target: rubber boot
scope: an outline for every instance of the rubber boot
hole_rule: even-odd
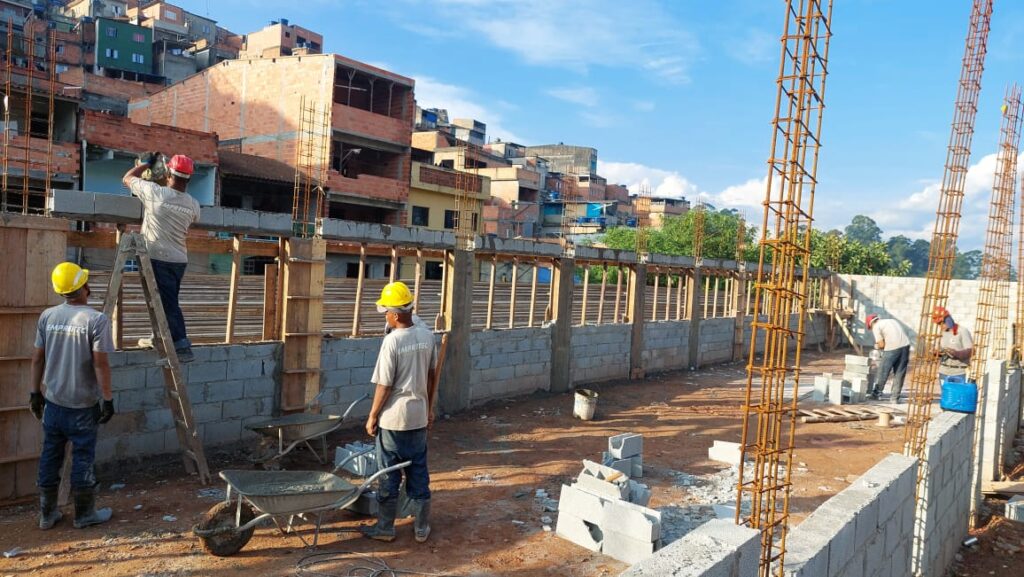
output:
[[[48,487],[40,489],[40,508],[39,527],[42,531],[50,529],[63,517],[58,507],[58,501],[59,487]]]
[[[375,525],[361,528],[360,531],[365,537],[386,542],[391,542],[395,540],[395,529],[394,525],[397,512],[398,499],[391,499],[383,503],[378,503],[378,518]]]
[[[112,511],[109,507],[98,510],[95,509],[96,488],[74,489],[75,518],[73,525],[77,529],[107,522],[112,516]]]
[[[431,530],[429,523],[429,519],[431,503],[429,499],[414,500],[416,506],[414,523],[415,539],[418,543],[422,543],[428,540]]]

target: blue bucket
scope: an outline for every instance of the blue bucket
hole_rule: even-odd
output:
[[[976,412],[978,397],[978,389],[976,383],[966,382],[963,376],[949,376],[942,379],[941,390],[940,407],[945,410],[972,414]]]

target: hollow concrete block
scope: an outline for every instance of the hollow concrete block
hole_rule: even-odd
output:
[[[620,459],[624,459],[642,454],[643,444],[643,436],[639,434],[626,433],[613,436],[608,439],[608,451],[613,458]]]

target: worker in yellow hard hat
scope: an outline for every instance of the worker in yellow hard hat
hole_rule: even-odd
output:
[[[114,414],[108,354],[114,351],[109,317],[88,305],[89,290],[89,271],[71,262],[64,262],[54,268],[51,275],[53,290],[65,298],[65,303],[43,311],[38,323],[32,360],[30,411],[43,424],[44,438],[39,464],[37,484],[40,490],[40,529],[49,529],[61,519],[57,501],[66,443],[72,443],[71,485],[73,489],[75,509],[74,528],[80,528],[105,522],[113,515],[110,508],[95,510],[97,484],[94,472],[95,449],[99,424],[107,423]]]
[[[403,282],[394,282],[385,286],[376,304],[392,331],[384,337],[371,381],[376,385],[373,403],[366,424],[366,432],[376,439],[379,467],[387,468],[409,461],[408,467],[387,474],[382,478],[377,496],[378,516],[376,524],[363,529],[364,536],[388,542],[395,540],[395,520],[401,483],[404,474],[406,493],[413,503],[414,535],[417,542],[425,542],[429,535],[430,494],[427,460],[427,428],[432,424],[437,385],[436,365],[437,361],[434,334],[423,325],[417,325],[413,319],[413,294]]]

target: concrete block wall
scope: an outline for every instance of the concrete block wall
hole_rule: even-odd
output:
[[[608,324],[606,325],[589,325],[572,328],[571,346],[572,380],[574,384],[580,384],[628,378],[630,369],[631,326],[627,324]]]
[[[690,367],[689,350],[689,321],[663,321],[661,322],[647,322],[644,326],[644,349],[641,354],[643,367],[647,374],[663,371],[686,369]]]
[[[350,338],[324,339],[321,350],[321,388],[322,394],[320,402],[322,412],[333,414],[342,414],[351,403],[365,394],[369,394],[370,398],[354,407],[349,418],[359,418],[368,415],[372,400],[374,385],[370,382],[383,339],[383,336],[371,338]]]
[[[1002,480],[1002,469],[1013,449],[1013,441],[1020,423],[1021,397],[1021,369],[1009,369],[1005,361],[989,361],[983,382],[986,392],[984,412],[978,424],[983,427],[980,467],[979,472],[981,482]]]
[[[699,337],[698,362],[702,365],[725,362],[732,360],[733,350],[733,343],[735,335],[735,318],[714,318],[701,320],[699,330]]]
[[[914,510],[914,492],[917,470],[917,458],[893,454],[881,461],[847,488],[824,503],[788,534],[784,573],[789,577],[843,577],[848,576],[877,577],[904,576],[909,574]]]
[[[924,468],[915,517],[912,553],[912,574],[916,577],[942,577],[967,534],[972,495],[972,452],[974,415],[949,412],[941,412],[929,422],[925,461],[920,466]]]
[[[194,346],[195,360],[183,366],[194,417],[205,445],[213,445],[238,441],[251,434],[243,426],[270,416],[274,408],[278,362],[281,347],[279,343],[260,344],[205,346]],[[162,369],[156,365],[157,354],[152,351],[121,351],[110,354],[116,415],[103,427],[97,444],[97,461],[101,462],[177,451],[179,447],[176,430],[167,401]]]
[[[470,337],[471,377],[469,398],[471,403],[476,404],[495,399],[530,393],[537,390],[550,390],[552,335],[551,327],[472,332]]]
[[[757,577],[760,551],[760,535],[757,530],[736,525],[730,521],[715,519],[703,524],[674,542],[628,568],[619,577]]]

